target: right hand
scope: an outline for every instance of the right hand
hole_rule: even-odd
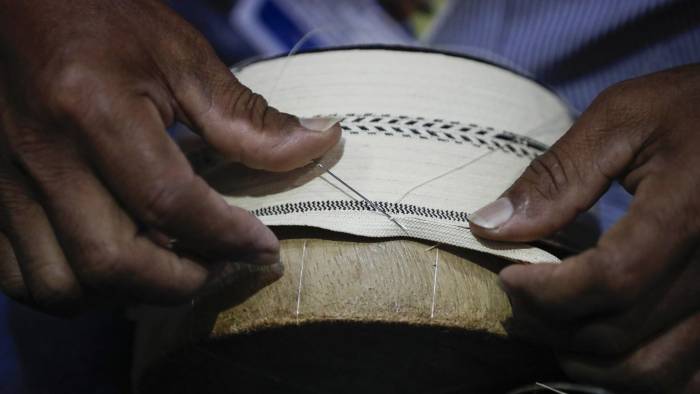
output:
[[[238,83],[201,35],[157,0],[106,1],[94,0],[38,1],[0,0],[0,222],[0,288],[11,297],[49,312],[70,313],[92,299],[121,304],[136,302],[165,304],[185,302],[200,292],[222,269],[226,262],[274,264],[279,262],[279,244],[273,233],[247,211],[230,206],[195,173],[184,156],[165,130],[176,119],[193,127],[209,145],[229,158],[254,168],[276,171],[293,170],[328,151],[341,137],[337,125],[322,134],[302,127],[298,119],[269,107],[264,99]],[[177,240],[200,258],[178,255],[148,235],[154,233]]]
[[[604,386],[622,392],[647,393],[700,393],[700,230],[700,134],[697,126],[700,122],[700,65],[686,65],[618,83],[602,92],[564,136],[545,153],[536,159],[500,198],[471,216],[472,232],[484,238],[503,241],[532,241],[553,234],[592,206],[616,178],[634,196],[627,213],[598,240],[596,245],[557,264],[510,265],[500,272],[500,278],[513,306],[512,333],[549,345],[558,353],[563,370],[573,379]]]

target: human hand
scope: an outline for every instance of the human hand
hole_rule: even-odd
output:
[[[231,206],[194,173],[186,159],[165,129],[176,120],[186,123],[221,154],[254,168],[283,172],[303,165],[330,149],[340,138],[338,125],[325,132],[315,132],[301,126],[298,119],[269,107],[263,98],[241,85],[218,59],[204,37],[157,0],[120,1],[74,0],[57,2],[0,0],[0,150],[0,286],[8,295],[50,312],[66,313],[93,299],[121,304],[135,302],[164,304],[186,302],[210,283],[229,283],[216,275],[227,271],[226,262],[277,264],[279,243],[273,233],[248,212]],[[162,240],[173,239],[199,257],[175,254]]]
[[[477,212],[471,218],[472,230],[476,235],[493,240],[530,241],[550,235],[591,207],[616,178],[634,197],[628,213],[599,240],[596,246],[559,264],[513,265],[501,270],[500,277],[513,305],[514,321],[521,334],[554,347],[560,355],[562,367],[572,378],[628,392],[700,393],[700,141],[700,65],[690,65],[619,83],[602,93],[564,136],[546,153],[534,161],[517,181],[497,201]]]

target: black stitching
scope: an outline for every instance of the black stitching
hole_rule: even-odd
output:
[[[492,127],[482,127],[473,123],[467,124],[439,119],[425,119],[421,117],[409,117],[405,115],[398,115],[363,113],[365,114],[346,114],[340,126],[346,133],[354,135],[364,134],[368,135],[401,136],[405,138],[416,138],[451,143],[462,144],[466,142],[476,147],[492,150],[497,149],[507,154],[514,154],[519,157],[535,158],[547,150],[547,146],[533,139],[510,132],[501,130],[496,130]]]
[[[496,135],[493,137],[495,138],[508,141],[514,141],[515,137],[515,136],[509,133],[505,132],[504,133]]]
[[[293,203],[288,203],[259,208],[251,212],[258,217],[265,216],[282,215],[309,212],[338,211],[368,211],[375,212],[375,208],[366,201],[346,200],[323,200],[321,201],[309,201]],[[400,203],[378,202],[373,202],[376,206],[390,214],[417,216],[432,219],[438,219],[462,222],[467,222],[468,213],[459,211],[445,210]]]

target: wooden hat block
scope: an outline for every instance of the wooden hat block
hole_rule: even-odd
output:
[[[478,393],[503,392],[523,384],[560,377],[554,357],[549,351],[510,338],[506,330],[511,311],[507,295],[499,288],[497,272],[505,262],[484,254],[439,247],[426,251],[430,244],[401,239],[385,241],[361,240],[330,233],[321,237],[292,237],[281,240],[284,275],[245,301],[211,316],[220,305],[216,299],[195,306],[184,322],[168,326],[150,326],[151,330],[178,330],[179,343],[153,361],[137,381],[142,392],[199,393]],[[261,278],[269,276],[269,271],[261,270],[253,274]],[[149,328],[148,323],[141,320],[141,329]],[[151,333],[157,337],[163,331]]]

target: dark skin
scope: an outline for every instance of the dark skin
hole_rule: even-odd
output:
[[[322,134],[301,127],[297,119],[275,110],[235,80],[196,31],[156,0],[121,1],[71,0],[57,2],[0,0],[0,149],[0,286],[6,294],[47,312],[66,313],[93,302],[170,304],[187,301],[206,290],[208,282],[234,283],[220,276],[228,261],[275,265],[278,261],[278,242],[269,230],[247,212],[228,205],[196,175],[164,129],[176,119],[191,125],[213,148],[250,167],[281,171],[301,166],[330,149],[341,135],[337,126]],[[615,178],[635,195],[631,211],[592,248],[557,265],[517,265],[504,269],[500,277],[513,303],[517,333],[550,344],[560,353],[563,367],[572,378],[634,392],[700,392],[700,316],[698,312],[700,268],[700,155],[695,151],[700,144],[700,67],[690,66],[625,82],[606,90],[552,149],[534,162],[506,194],[513,214],[496,225],[481,228],[475,219],[471,229],[480,236],[499,240],[530,241],[552,234],[593,204]],[[195,256],[175,253],[161,240],[176,237],[182,246],[199,251]]]
[[[183,303],[205,292],[207,284],[232,282],[222,277],[228,263],[279,264],[279,244],[272,232],[247,211],[230,206],[195,173],[165,129],[177,119],[191,126],[205,141],[227,157],[253,168],[283,171],[303,166],[335,145],[340,137],[339,126],[323,132],[304,129],[296,118],[273,109],[234,78],[201,35],[159,1],[100,1],[96,0],[42,1],[4,1],[0,1],[0,107],[2,114],[0,128],[0,255],[0,286],[9,296],[46,311],[63,315],[94,303],[126,304],[135,302],[169,304]],[[162,240],[177,239],[179,247],[197,251],[196,256],[174,253]]]
[[[599,240],[596,246],[559,264],[515,265],[502,270],[500,278],[513,303],[516,332],[538,342],[544,341],[558,351],[564,370],[573,378],[617,389],[621,392],[700,393],[700,194],[700,132],[700,65],[690,65],[619,83],[603,92],[568,131],[547,153],[535,160],[518,180],[502,195],[511,202],[514,213],[500,224],[481,227],[473,222],[472,231],[480,236],[494,240],[531,241],[553,234],[593,205],[613,180],[618,180],[634,197],[628,213]]]

